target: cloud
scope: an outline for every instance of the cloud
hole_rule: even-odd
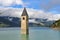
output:
[[[43,0],[40,5],[40,7],[44,9],[49,10],[53,8],[60,7],[60,0],[44,0],[46,1]]]
[[[29,18],[41,18],[51,20],[56,20],[60,19],[60,14],[55,14],[51,12],[46,12],[42,10],[38,10],[30,8],[27,8],[27,12],[29,16]],[[15,17],[19,17],[20,18],[23,11],[23,8],[0,8],[0,14],[1,12],[0,16],[6,16]]]
[[[25,3],[21,0],[0,0],[0,6],[4,6],[2,7],[8,6],[19,5],[23,6],[27,4],[28,3]]]
[[[5,6],[10,7],[14,7],[20,5],[18,6],[22,5],[20,6],[30,8],[42,9],[45,10],[43,9],[48,10],[53,10],[51,9],[55,10],[60,11],[59,9],[60,7],[60,0],[32,0],[34,1],[30,0],[24,0],[26,1],[22,0],[0,0],[0,8],[2,6],[3,7],[7,7]]]

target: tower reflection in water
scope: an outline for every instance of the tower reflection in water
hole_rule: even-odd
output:
[[[29,40],[29,35],[23,34],[21,34],[21,40]]]

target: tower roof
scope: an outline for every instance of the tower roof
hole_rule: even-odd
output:
[[[26,9],[25,7],[21,16],[28,16]]]

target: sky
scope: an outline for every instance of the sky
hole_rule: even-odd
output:
[[[50,11],[60,13],[60,0],[0,0],[0,7],[9,7],[16,8],[20,8],[24,7],[29,8],[40,9],[46,11]]]
[[[48,13],[48,12],[53,14],[57,14],[57,16],[59,16],[60,17],[60,0],[0,0],[0,8],[24,8],[25,6],[26,8],[32,8],[32,9],[41,10],[45,12]],[[59,14],[59,15],[58,14]]]

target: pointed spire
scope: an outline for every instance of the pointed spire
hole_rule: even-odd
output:
[[[28,16],[26,9],[25,7],[21,16]]]

